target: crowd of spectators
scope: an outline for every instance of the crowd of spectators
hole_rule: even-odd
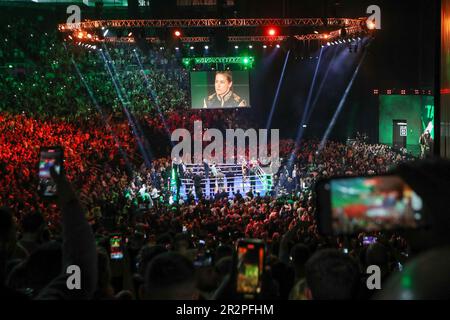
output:
[[[314,182],[323,177],[385,173],[390,167],[410,159],[384,145],[370,145],[360,140],[351,145],[328,140],[322,149],[319,141],[305,140],[296,149],[292,140],[279,144],[284,163],[274,177],[274,193],[263,196],[251,194],[233,199],[186,199],[181,203],[171,201],[171,159],[167,157],[170,144],[161,140],[177,127],[192,128],[194,120],[203,120],[203,125],[222,128],[245,127],[245,121],[237,113],[188,111],[186,71],[179,67],[176,57],[165,51],[126,45],[120,46],[102,45],[94,50],[83,49],[75,43],[58,40],[55,32],[44,32],[39,21],[31,23],[20,20],[2,30],[3,40],[0,45],[0,63],[5,67],[0,74],[0,206],[0,293],[23,298],[51,299],[79,298],[96,299],[217,299],[235,297],[227,288],[233,268],[233,255],[236,241],[241,238],[255,238],[263,240],[267,246],[267,264],[261,298],[284,299],[368,299],[373,294],[365,289],[366,267],[373,264],[380,266],[383,281],[402,268],[411,250],[404,238],[394,232],[373,233],[379,240],[370,246],[362,245],[363,233],[350,238],[322,236],[318,231]],[[58,184],[58,203],[44,201],[37,193],[37,162],[40,146],[63,146],[65,159],[63,175],[52,173]],[[70,292],[65,289],[64,268],[72,264],[83,266],[83,290]],[[123,239],[123,259],[111,259],[110,239],[115,235]],[[153,138],[144,148],[161,147],[148,162],[139,146],[145,137]],[[137,118],[118,116],[125,108]]]
[[[182,68],[179,59],[167,50],[158,50],[153,46],[138,46],[134,44],[113,45],[109,44],[96,45],[97,50],[90,50],[68,39],[62,39],[54,27],[50,27],[43,17],[28,20],[24,18],[14,21],[7,18],[2,23],[0,50],[0,89],[2,96],[0,110],[17,112],[16,106],[20,105],[22,111],[42,117],[55,116],[69,118],[82,116],[86,117],[96,113],[98,105],[107,113],[120,112],[125,106],[131,113],[142,114],[155,114],[187,109],[190,103],[187,87],[188,72]]]
[[[133,116],[146,119],[151,128],[159,129],[165,126],[171,130],[192,124],[194,118],[217,128],[241,127],[245,128],[248,121],[243,117],[236,117],[237,111],[222,112],[218,110],[190,110],[189,71],[183,67],[179,56],[169,50],[160,50],[159,45],[139,44],[135,43],[113,44],[107,43],[97,44],[95,50],[81,46],[74,40],[64,39],[57,32],[53,26],[49,27],[44,18],[19,19],[18,21],[5,17],[0,35],[3,39],[0,43],[0,91],[2,98],[0,102],[0,111],[14,113],[22,112],[43,119],[55,117],[62,119],[77,121],[81,118],[88,119],[94,117],[99,113],[124,117],[125,111]]]
[[[317,231],[313,183],[320,177],[341,174],[383,173],[390,166],[406,159],[385,146],[360,143],[349,145],[331,141],[317,154],[318,141],[304,141],[295,154],[294,167],[283,165],[276,181],[285,181],[300,179],[297,187],[280,194],[262,197],[257,194],[234,199],[184,199],[182,205],[170,202],[170,158],[154,159],[150,167],[145,165],[138,152],[132,131],[127,122],[108,119],[109,126],[92,128],[92,120],[76,124],[61,120],[40,120],[22,114],[16,115],[1,113],[0,132],[2,149],[0,162],[3,185],[0,194],[1,204],[11,210],[17,230],[17,247],[9,258],[9,286],[36,298],[51,276],[43,274],[44,265],[39,273],[30,274],[26,266],[37,255],[48,255],[52,258],[38,263],[46,264],[60,257],[61,221],[58,206],[41,200],[37,194],[37,171],[36,164],[40,145],[62,145],[65,151],[66,176],[77,192],[83,210],[97,240],[99,269],[103,281],[95,296],[101,299],[108,292],[110,298],[119,293],[119,297],[139,297],[139,283],[146,285],[145,267],[140,262],[144,254],[147,263],[159,253],[169,251],[162,263],[175,263],[171,260],[187,259],[183,263],[198,265],[198,277],[195,288],[204,299],[212,298],[230,267],[233,246],[238,238],[260,238],[268,244],[272,271],[272,298],[304,298],[301,283],[306,271],[306,259],[321,248],[335,248],[329,258],[354,263],[355,270],[362,270],[367,262],[364,253],[368,249],[361,244],[361,235],[345,245],[343,239],[322,237]],[[386,258],[386,272],[393,272],[403,260],[408,251],[403,239],[394,234],[379,234],[378,253]],[[109,239],[112,234],[121,234],[126,245],[124,261],[109,260]],[[292,141],[283,141],[280,146],[280,152],[286,162],[294,146]],[[144,184],[148,190],[157,189],[157,196],[153,197],[150,206],[140,191]],[[366,297],[367,292],[353,291],[351,298]],[[345,246],[360,265],[341,252]],[[209,265],[202,257],[210,254]]]
[[[290,140],[285,140],[280,146],[280,154],[285,156],[282,166],[274,176],[274,185],[278,191],[286,192],[290,194],[294,191],[298,191],[305,186],[310,186],[319,179],[334,176],[370,175],[386,173],[389,169],[402,162],[414,160],[414,157],[394,150],[387,145],[379,144],[370,145],[360,140],[357,140],[349,145],[334,141],[329,141],[320,151],[320,141],[316,140],[309,140],[301,144],[298,148],[302,152],[295,152],[294,155],[291,154],[294,149],[294,141]]]

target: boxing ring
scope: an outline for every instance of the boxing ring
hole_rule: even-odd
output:
[[[210,168],[208,177],[204,173],[204,164],[185,164],[186,168],[180,178],[181,182],[180,189],[180,198],[186,199],[190,191],[198,201],[199,188],[204,198],[213,198],[220,191],[228,194],[228,198],[233,199],[235,193],[239,192],[244,197],[251,189],[255,197],[258,192],[262,197],[269,193],[272,189],[273,174],[270,172],[270,168],[265,168],[258,165],[254,166],[252,170],[252,174],[245,174],[240,164],[215,164],[216,170]],[[172,192],[175,196],[177,192],[177,185],[172,183]]]

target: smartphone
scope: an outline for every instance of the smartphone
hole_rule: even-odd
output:
[[[212,256],[210,252],[209,251],[205,251],[207,252],[197,254],[197,255],[194,261],[194,266],[198,268],[205,267],[210,267],[212,264]]]
[[[63,168],[63,151],[62,147],[57,146],[53,147],[42,147],[40,150],[39,161],[38,174],[39,182],[38,187],[38,191],[41,196],[45,198],[53,198],[57,196],[57,187],[55,182],[50,174],[50,168],[54,167],[57,174],[60,174]]]
[[[261,292],[262,276],[264,271],[266,251],[264,241],[257,239],[240,239],[237,243],[237,256],[235,268],[236,268],[236,292],[245,298],[254,298]]]
[[[377,242],[377,237],[373,236],[364,236],[362,242],[363,246],[368,246]]]
[[[377,176],[345,177],[321,180],[316,184],[318,219],[319,231],[325,235],[331,235],[354,234],[360,232],[369,232],[385,230],[418,228],[429,224],[425,213],[422,199],[400,176],[393,174]]]
[[[118,260],[123,259],[123,240],[121,235],[112,235],[110,238],[110,258],[114,260]]]

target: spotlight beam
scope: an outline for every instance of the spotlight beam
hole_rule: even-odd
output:
[[[300,146],[301,139],[303,135],[305,128],[303,127],[304,121],[305,123],[306,116],[308,113],[309,106],[312,95],[312,93],[314,90],[316,80],[324,48],[321,48],[320,51],[319,57],[311,85],[308,95],[306,105],[305,103],[305,108],[302,115],[302,119],[296,136],[294,147],[290,155],[288,162],[288,168],[292,168],[296,152]]]
[[[306,117],[305,122],[306,123],[308,122],[314,110],[316,104],[319,98],[322,91],[327,78],[332,66],[335,62],[336,52],[337,54],[337,49],[335,46],[333,56],[331,59],[331,61],[328,66],[325,74],[319,86],[319,88],[316,94],[314,101],[313,101]]]
[[[153,158],[150,145],[145,137],[143,133],[143,131],[139,124],[139,123],[135,118],[132,112],[127,108],[127,110],[126,110],[129,114],[130,115],[129,119],[131,119],[133,125],[136,127],[138,136],[143,143],[144,143],[143,147],[145,154],[146,158],[144,159],[148,167],[150,167],[151,163],[151,159]],[[127,99],[127,105],[131,105],[127,92],[121,83],[114,63],[112,63],[112,60],[109,54],[109,51],[105,45],[106,56],[107,55],[109,60],[117,82],[119,86],[122,90],[124,94]]]
[[[115,76],[116,78],[117,83],[119,84],[120,88],[127,99],[127,104],[130,105],[130,99],[127,93],[118,76],[118,73],[116,69],[115,65],[112,60],[108,50],[106,46],[105,47],[105,51]],[[134,116],[131,112],[131,115],[135,122],[140,132],[142,132],[142,130],[140,127],[138,122],[134,119]],[[147,144],[147,142],[144,136],[145,143],[146,142]]]
[[[108,61],[103,51],[100,51],[101,56],[104,61],[105,67],[112,80],[116,92],[122,105],[124,112],[127,117],[132,129],[132,131],[136,139],[139,148],[142,155],[147,166],[150,166],[151,162],[143,145],[141,140],[141,136],[137,127],[127,107],[130,102],[125,101],[119,88],[118,79],[115,79],[112,70],[112,65],[111,61]],[[107,50],[106,45],[104,47],[106,52]]]
[[[273,116],[278,100],[279,93],[284,77],[286,66],[289,58],[290,52],[290,50],[288,50],[284,63],[280,77],[277,88],[275,96],[273,101],[271,110],[267,121],[266,128],[268,130],[270,128]]]
[[[147,88],[148,88],[148,93],[150,97],[154,102],[161,120],[164,126],[166,132],[172,145],[174,144],[172,140],[170,139],[171,135],[170,130],[169,130],[163,114],[160,109],[159,106],[157,99],[157,96],[156,96],[151,88],[150,83],[147,76],[144,71],[142,63],[139,57],[135,51],[134,54],[139,65],[144,78],[145,83]]]
[[[99,113],[104,124],[106,128],[113,138],[116,145],[118,146],[119,152],[122,156],[124,160],[129,172],[133,172],[132,163],[130,162],[126,153],[121,146],[119,141],[116,135],[110,125],[103,111],[97,101],[90,87],[85,80],[73,58],[70,59],[80,79],[87,91],[95,107]]]
[[[313,79],[308,95],[306,103],[304,112],[303,112],[301,124],[304,124],[304,122],[306,118],[306,116],[309,111],[311,100],[314,90],[320,64],[322,56],[323,50],[323,48],[321,48],[318,62],[316,66],[315,72],[313,78]]]
[[[364,51],[364,53],[360,60],[356,69],[341,99],[337,108],[323,137],[319,146],[319,152],[324,148],[326,141],[327,141],[330,134],[343,107],[345,103],[347,97],[352,87],[354,81],[359,72],[359,70],[366,55],[367,51]]]
[[[133,114],[132,109],[131,111],[126,108],[126,113],[127,111],[129,115],[129,119],[132,125],[136,128],[137,136],[140,140],[141,145],[143,143],[142,147],[143,147],[146,165],[150,167],[151,163],[151,159],[153,159],[151,147],[148,141],[143,133],[143,131],[139,123],[135,118]],[[119,77],[114,62],[113,64],[108,50],[106,46],[105,47],[107,56],[109,60],[117,82],[122,91],[126,98],[126,104],[131,106],[130,98],[127,93],[127,92],[121,82]]]

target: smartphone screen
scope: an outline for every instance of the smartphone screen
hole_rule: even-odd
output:
[[[123,258],[123,254],[122,237],[119,235],[112,235],[110,239],[110,258],[116,260],[121,259]]]
[[[194,266],[198,268],[203,267],[208,267],[212,265],[212,257],[209,251],[202,253],[198,253],[194,261]]]
[[[57,196],[57,189],[56,184],[50,174],[50,168],[54,167],[57,174],[60,174],[63,164],[63,151],[61,147],[47,147],[45,148],[41,148],[40,152],[38,173],[39,175],[39,181],[38,190],[40,194],[44,197],[53,197]]]
[[[400,176],[393,175],[380,176],[340,178],[328,180],[318,184],[317,189],[318,196],[319,228],[324,234],[352,234],[363,231],[372,231],[389,230],[401,228],[416,228],[426,224],[423,209],[423,201]]]
[[[364,246],[368,246],[372,244],[376,243],[377,239],[377,237],[371,236],[364,236],[363,238],[363,242],[362,242]]]
[[[261,289],[261,279],[264,268],[265,250],[264,243],[259,240],[241,240],[238,242],[237,253],[237,293],[245,295],[255,295],[260,293]]]

